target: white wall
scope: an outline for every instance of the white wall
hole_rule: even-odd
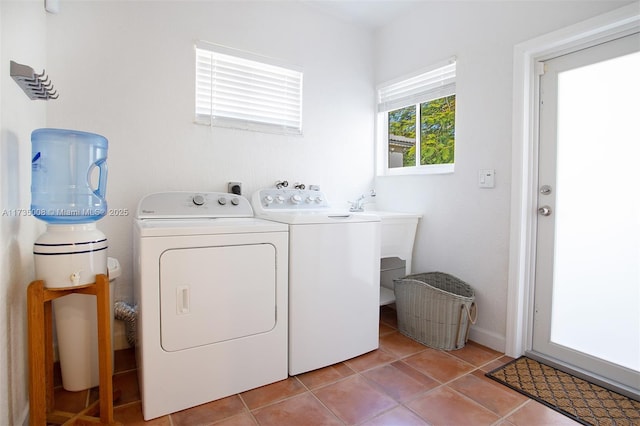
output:
[[[46,67],[44,42],[46,35],[46,14],[41,2],[8,1],[2,0],[0,4],[0,425],[19,425],[25,422],[28,412],[28,380],[26,330],[26,287],[34,279],[32,245],[44,226],[33,217],[25,216],[30,204],[30,167],[31,151],[30,134],[33,129],[45,125],[45,103],[41,101],[31,101],[10,76],[10,60],[31,66],[39,72]]]
[[[515,44],[619,7],[629,2],[570,1],[566,2],[497,2],[476,1],[472,2],[428,2],[418,5],[413,12],[377,32],[374,46],[376,85],[415,71],[456,55],[457,64],[456,166],[453,174],[425,176],[379,177],[376,181],[378,207],[384,209],[397,208],[422,213],[424,217],[419,225],[414,251],[413,266],[414,272],[439,270],[459,277],[474,287],[479,310],[478,324],[472,329],[471,339],[499,350],[505,350],[507,291],[509,247],[513,49]],[[496,169],[496,185],[494,189],[482,189],[477,186],[479,169]]]
[[[455,54],[458,58],[458,111],[456,172],[452,175],[376,178],[377,202],[383,208],[422,212],[425,216],[419,228],[414,257],[414,271],[441,270],[457,275],[477,289],[481,317],[474,338],[499,350],[504,346],[508,247],[512,55],[514,44],[620,6],[618,2],[426,2],[404,19],[378,32],[375,39],[367,32],[320,14],[318,10],[296,2],[152,2],[62,1],[59,15],[45,15],[41,1],[0,0],[0,209],[6,210],[30,208],[30,131],[43,125],[92,131],[105,135],[110,140],[108,199],[111,208],[130,210],[129,217],[106,217],[98,223],[110,240],[110,255],[118,258],[124,268],[118,297],[131,300],[131,226],[137,201],[148,192],[168,190],[225,190],[227,180],[243,180],[246,195],[281,178],[322,185],[337,206],[369,190],[373,179],[373,87],[377,83],[406,74]],[[198,38],[279,58],[303,67],[305,74],[305,136],[296,138],[203,127],[193,124],[193,43]],[[25,288],[33,277],[32,244],[45,227],[32,217],[0,217],[0,424],[23,424],[27,410],[27,393]],[[61,95],[59,100],[45,103],[29,100],[8,75],[9,59],[47,70]],[[496,168],[496,189],[477,189],[476,177],[479,168]],[[406,38],[421,39],[426,34],[436,41],[425,44],[403,42]]]
[[[107,197],[110,208],[129,209],[129,217],[106,217],[97,224],[109,239],[109,255],[118,258],[123,268],[117,297],[131,300],[132,223],[137,203],[146,193],[165,190],[226,191],[228,181],[243,181],[245,195],[282,179],[320,185],[330,196],[332,204],[343,205],[371,187],[373,178],[373,117],[370,111],[374,93],[371,33],[321,14],[313,8],[294,2],[186,2],[182,1],[132,2],[61,2],[59,14],[48,18],[47,52],[50,74],[55,75],[61,99],[48,105],[47,122],[50,127],[73,128],[102,134],[109,139]],[[208,127],[194,124],[194,41],[199,39],[277,58],[302,67],[304,72],[303,114],[304,137],[293,137]]]

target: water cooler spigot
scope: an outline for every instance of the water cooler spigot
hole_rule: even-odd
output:
[[[73,272],[70,276],[70,280],[73,286],[78,286],[80,283],[81,271],[75,271],[77,272]]]

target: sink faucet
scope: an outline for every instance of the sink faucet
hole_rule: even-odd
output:
[[[363,194],[354,201],[350,201],[348,202],[352,205],[351,206],[349,210],[351,212],[363,212],[364,210],[365,199],[368,197]],[[372,198],[376,196],[376,192],[373,188],[370,192],[369,197],[370,197]]]

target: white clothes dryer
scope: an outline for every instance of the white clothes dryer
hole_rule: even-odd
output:
[[[134,226],[134,290],[138,313],[136,354],[144,420],[148,420],[287,378],[288,225],[254,218],[250,203],[246,198],[232,194],[216,193],[165,192],[148,195],[140,201]]]
[[[252,201],[256,216],[288,224],[289,232],[289,374],[294,375],[324,367],[355,357],[378,348],[379,340],[380,255],[381,231],[379,216],[332,209],[323,193],[316,190],[272,188],[258,191],[253,194]]]

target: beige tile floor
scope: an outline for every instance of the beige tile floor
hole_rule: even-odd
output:
[[[379,349],[362,356],[265,386],[145,422],[142,418],[134,353],[132,349],[117,351],[114,388],[120,390],[121,396],[115,403],[115,419],[127,425],[141,424],[177,426],[224,425],[262,425],[287,426],[332,425],[400,426],[409,425],[497,425],[504,426],[577,425],[574,421],[485,377],[484,373],[512,360],[500,353],[470,341],[463,349],[448,352],[429,348],[397,333],[395,311],[384,306],[381,310]],[[55,395],[56,409],[78,412],[89,403],[97,399],[97,389],[80,392],[68,392],[57,386]]]

